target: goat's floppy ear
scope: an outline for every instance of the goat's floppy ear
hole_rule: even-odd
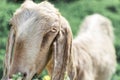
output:
[[[54,62],[53,66],[52,79],[53,80],[64,80],[64,76],[67,68],[67,64],[69,59],[70,53],[71,55],[72,40],[72,35],[71,30],[67,21],[63,18],[61,18],[62,23],[61,21],[61,27],[59,32],[53,44],[54,45],[54,49],[53,54],[54,55],[53,58]]]
[[[12,52],[14,44],[15,36],[14,37],[15,32],[14,34],[14,29],[12,27],[9,34],[8,41],[6,47],[6,51],[4,63],[4,68],[3,77],[4,79],[4,76],[8,76],[8,71],[10,67],[11,63],[11,58],[12,60],[11,56],[12,58]]]

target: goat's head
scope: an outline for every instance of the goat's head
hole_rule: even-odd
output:
[[[8,46],[7,44],[5,63],[5,68],[4,72],[3,79],[11,77],[12,75],[17,73],[20,72],[24,75],[24,79],[27,80],[31,80],[34,75],[37,74],[41,73],[41,72],[47,64],[53,53],[54,61],[53,61],[54,66],[52,79],[57,80],[64,80],[62,79],[64,75],[63,73],[66,71],[66,68],[68,57],[71,51],[71,46],[72,34],[68,23],[59,13],[54,7],[54,6],[47,2],[43,2],[39,4],[36,4],[31,1],[25,1],[20,8],[16,11],[11,20],[11,24],[12,24],[8,40]]]

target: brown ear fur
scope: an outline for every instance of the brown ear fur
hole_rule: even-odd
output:
[[[53,66],[52,79],[53,80],[64,80],[64,75],[66,71],[67,67],[67,64],[69,59],[68,59],[71,53],[72,41],[72,35],[71,30],[67,21],[62,17],[61,18],[61,27],[59,32],[53,44],[54,45],[54,49],[53,54],[54,55],[53,58],[54,62]]]

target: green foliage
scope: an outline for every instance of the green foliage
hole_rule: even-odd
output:
[[[112,80],[120,80],[120,64],[118,64],[117,67],[116,73],[113,77]]]
[[[114,27],[115,35],[115,45],[117,57],[118,62],[116,74],[114,75],[112,80],[120,80],[120,0],[48,0],[50,1],[58,8],[64,17],[66,17],[70,24],[73,32],[74,36],[76,35],[78,30],[79,30],[79,26],[82,22],[85,17],[86,16],[95,13],[99,13],[109,18],[112,22]],[[0,79],[2,76],[2,67],[5,51],[5,47],[7,40],[7,38],[9,30],[9,21],[12,16],[13,12],[20,6],[19,2],[17,2],[17,5],[15,1],[22,1],[24,0],[7,0],[7,2],[2,0],[1,0],[0,9]],[[34,0],[37,2],[43,1],[41,0]],[[41,76],[43,76],[47,73],[43,73],[43,75]],[[10,1],[10,3],[8,2]]]
[[[12,77],[12,80],[22,80],[22,76],[24,76],[20,73],[16,73],[18,74],[14,74]]]

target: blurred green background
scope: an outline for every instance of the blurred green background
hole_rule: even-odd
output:
[[[52,3],[58,8],[61,13],[69,22],[71,26],[74,37],[79,29],[79,26],[82,22],[85,17],[86,16],[94,13],[98,13],[103,15],[109,18],[112,22],[114,27],[115,37],[115,46],[117,58],[118,63],[117,68],[116,74],[114,75],[112,80],[120,80],[120,0],[48,0]],[[23,1],[24,0],[0,0],[0,80],[2,76],[3,66],[3,62],[5,51],[6,45],[9,29],[9,21],[15,11],[20,5]],[[37,3],[43,1],[41,0],[33,0]]]

